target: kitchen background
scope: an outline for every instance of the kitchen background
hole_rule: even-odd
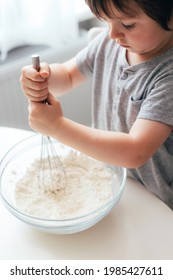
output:
[[[21,0],[0,0],[0,95],[1,99],[0,106],[0,126],[7,126],[24,129],[30,129],[28,125],[28,105],[25,97],[21,90],[19,79],[20,79],[21,68],[26,65],[31,63],[31,55],[39,52],[41,60],[50,63],[65,61],[73,56],[88,43],[87,34],[90,28],[104,25],[96,19],[91,13],[84,0]],[[70,93],[60,98],[65,115],[70,118],[83,124],[90,125],[91,97],[91,79],[86,84],[81,86]]]

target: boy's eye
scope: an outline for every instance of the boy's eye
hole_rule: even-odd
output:
[[[123,27],[127,29],[131,29],[135,27],[135,23],[131,24],[123,24],[122,22]]]

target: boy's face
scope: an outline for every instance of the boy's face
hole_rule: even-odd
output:
[[[117,41],[121,46],[126,48],[129,53],[134,53],[142,57],[143,55],[144,60],[152,57],[160,53],[168,48],[168,47],[173,46],[173,32],[164,30],[158,23],[149,17],[135,4],[135,10],[137,13],[136,17],[131,18],[123,15],[114,8],[113,7],[115,17],[109,18],[105,16],[104,18],[108,23],[110,29],[109,34],[110,38]]]

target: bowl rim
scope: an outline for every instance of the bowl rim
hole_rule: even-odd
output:
[[[15,148],[19,146],[23,143],[28,141],[32,138],[40,136],[40,134],[36,133],[34,133],[34,134],[24,138],[11,147],[5,154],[3,157],[0,162],[0,195],[3,201],[7,206],[13,210],[13,214],[15,212],[29,219],[31,219],[37,221],[50,222],[48,223],[59,222],[69,222],[76,221],[86,218],[84,219],[91,217],[89,216],[93,216],[99,212],[101,213],[103,212],[104,214],[104,209],[112,209],[116,204],[117,199],[118,197],[118,201],[123,193],[126,182],[127,174],[127,170],[125,167],[115,166],[111,166],[117,168],[122,170],[122,180],[117,193],[115,197],[113,197],[108,201],[98,208],[89,212],[86,214],[82,214],[82,215],[70,218],[62,219],[54,219],[42,218],[35,216],[33,216],[24,212],[8,202],[2,193],[2,186],[1,184],[3,172],[4,172],[5,168],[9,162],[9,160],[3,169],[1,171],[1,166],[3,162],[4,162],[6,158]],[[55,139],[52,140],[56,142],[56,143],[69,148],[69,149],[76,150],[68,146],[67,146]],[[100,217],[100,215],[97,216]]]

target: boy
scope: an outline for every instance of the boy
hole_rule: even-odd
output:
[[[85,0],[92,12],[99,18],[105,20],[109,27],[74,58],[62,64],[56,64],[48,65],[42,62],[39,74],[30,66],[23,67],[21,78],[22,88],[29,101],[29,122],[32,129],[53,137],[61,142],[74,148],[98,160],[128,168],[129,174],[137,179],[151,191],[166,203],[173,210],[173,77],[173,21],[172,17],[173,1],[163,0],[157,1],[131,0],[127,1],[121,0]],[[86,80],[91,74],[93,78],[93,111],[92,115],[93,127],[87,127],[67,119],[63,114],[60,103],[55,97],[73,88]],[[49,100],[49,105],[41,103],[45,99]]]

